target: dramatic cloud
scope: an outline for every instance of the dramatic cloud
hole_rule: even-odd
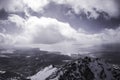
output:
[[[45,44],[56,43],[60,42],[66,39],[72,39],[72,35],[73,37],[76,32],[72,27],[69,27],[71,26],[67,23],[60,22],[55,19],[42,17],[40,18],[35,17],[31,17],[26,21],[25,25],[25,29],[24,27],[25,32],[22,34],[25,35],[32,40],[33,43],[41,43]]]
[[[96,45],[107,44],[116,43],[120,43],[120,27],[119,27],[115,29],[105,29],[100,33],[90,34],[84,30],[80,29],[76,30],[68,23],[62,22],[56,19],[52,18],[44,17],[40,17],[30,16],[30,17],[25,19],[17,15],[10,15],[8,18],[8,20],[0,21],[2,25],[7,26],[10,24],[14,24],[14,30],[17,32],[11,33],[7,33],[7,31],[9,31],[8,27],[6,27],[0,28],[4,31],[1,31],[0,36],[0,46],[12,45],[19,46],[17,45],[23,46],[27,45],[33,47],[39,47],[43,49],[50,50],[54,50],[64,52],[73,52],[77,51],[81,48],[88,48]]]
[[[54,2],[54,3],[59,5],[63,4],[61,5],[66,5],[72,9],[73,10],[67,11],[70,13],[72,12],[70,11],[74,11],[76,15],[77,14],[81,14],[83,13],[87,15],[89,19],[90,18],[95,18],[95,19],[99,17],[102,13],[104,16],[105,17],[109,17],[107,16],[114,17],[118,17],[119,15],[119,5],[118,5],[116,0],[34,0],[36,1],[30,0],[9,0],[11,1],[5,0],[1,0],[0,3],[0,9],[4,8],[6,11],[14,13],[12,12],[23,12],[28,13],[29,8],[30,9],[35,12],[39,12],[37,13],[43,12],[45,7],[48,5],[50,4],[48,3]],[[69,13],[65,13],[67,14]]]
[[[15,23],[17,28],[19,28],[20,31],[21,29],[21,33],[15,32],[19,34],[12,34],[14,39],[13,41],[15,41],[15,43],[25,43],[25,42],[31,44],[38,44],[36,43],[47,44],[58,43],[65,40],[71,40],[73,39],[72,35],[73,37],[76,33],[76,31],[67,23],[59,22],[58,20],[50,18],[46,18],[44,17],[38,18],[34,16],[29,17],[31,18],[25,19],[24,19],[16,15],[11,15],[8,19],[8,21],[7,19],[8,24],[13,23]],[[5,25],[6,25],[6,23],[2,23]],[[24,42],[23,41],[24,39]]]
[[[70,54],[71,53],[76,53],[80,50],[83,53],[89,53],[89,50],[85,50],[93,48],[96,49],[95,46],[106,44],[116,44],[120,43],[120,26],[118,26],[119,22],[120,10],[119,1],[115,0],[0,0],[0,48],[3,47],[8,47],[15,46],[15,47],[19,46],[24,47],[24,46],[31,47],[35,47],[40,48],[46,50],[55,51],[59,51],[61,52]],[[90,33],[90,27],[94,31],[100,29],[101,32]],[[116,26],[109,27],[110,24],[116,24]],[[111,18],[108,20],[104,18],[106,18]],[[81,20],[80,17],[84,17]]]
[[[23,12],[28,13],[26,12],[30,9],[34,11],[35,12],[39,12],[43,11],[44,7],[48,4],[49,4],[50,0],[34,0],[36,1],[32,0],[8,0],[10,1],[6,0],[0,0],[0,11],[2,9],[6,9],[4,10],[10,13],[14,13]]]
[[[56,3],[61,4],[66,4],[70,6],[74,11],[76,14],[79,14],[83,12],[89,17],[92,18],[96,18],[101,14],[99,13],[105,12],[106,13],[111,17],[118,17],[119,13],[119,8],[115,0],[58,0],[60,1],[56,0],[52,0]]]

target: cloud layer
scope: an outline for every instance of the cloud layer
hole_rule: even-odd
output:
[[[21,42],[25,43],[26,41],[26,43],[37,44],[37,43],[46,44],[58,43],[65,40],[71,40],[73,39],[72,35],[73,37],[76,33],[76,32],[68,23],[64,23],[52,18],[48,18],[44,17],[38,18],[34,16],[29,17],[28,19],[24,19],[17,15],[11,15],[6,22],[6,23],[3,23],[4,27],[5,26],[8,21],[9,25],[11,23],[15,23],[17,28],[18,28],[22,31],[21,33],[15,32],[18,34],[12,34],[9,36],[13,36],[15,40],[12,40],[16,42],[14,43],[23,43]],[[22,41],[24,40],[24,42]],[[3,34],[4,36],[4,33]]]
[[[73,28],[74,27],[69,24],[71,23],[63,22],[54,18],[42,16],[40,17],[30,14],[33,12],[40,14],[44,14],[45,7],[46,9],[50,3],[53,3],[57,5],[65,5],[65,7],[69,8],[66,14],[70,16],[73,14],[82,15],[80,14],[85,14],[89,20],[90,19],[92,18],[96,19],[100,16],[102,15],[106,18],[110,17],[111,18],[117,18],[120,14],[119,10],[119,6],[116,2],[116,0],[34,0],[8,0],[0,0],[0,9],[6,10],[9,15],[8,16],[7,20],[0,20],[0,47],[7,46],[24,46],[39,47],[46,50],[54,50],[68,53],[71,52],[71,53],[77,51],[81,48],[81,49],[86,48],[90,48],[90,47],[103,44],[120,43],[120,27],[119,27],[115,29],[107,29],[107,28],[103,30],[99,33],[91,34],[84,30],[80,28],[77,30]],[[24,12],[24,16],[20,16],[19,14]]]
[[[55,4],[62,5],[68,5],[68,8],[69,6],[72,10],[70,11],[74,11],[75,14],[79,14],[83,13],[87,15],[89,19],[90,18],[95,18],[95,19],[99,17],[101,14],[102,12],[105,18],[106,16],[113,17],[118,17],[120,15],[119,12],[119,5],[118,5],[116,0],[34,0],[36,1],[30,0],[11,0],[9,1],[5,0],[1,0],[0,7],[0,9],[3,8],[7,11],[10,12],[25,12],[25,13],[29,11],[29,9],[30,9],[35,12],[39,12],[37,13],[43,12],[45,7],[48,5],[50,4],[48,3],[54,2]],[[68,12],[70,12],[69,10]]]
[[[60,4],[66,4],[70,6],[74,11],[76,14],[79,14],[83,12],[89,17],[87,18],[95,18],[95,20],[98,16],[99,18],[100,13],[103,13],[104,12],[108,14],[108,16],[113,17],[118,17],[119,13],[119,8],[115,0],[62,0],[56,1],[58,0],[53,0],[55,3]],[[104,16],[106,16],[105,14]]]
[[[72,52],[76,51],[80,48],[86,48],[91,47],[96,45],[116,43],[120,43],[120,36],[119,38],[120,32],[120,27],[119,27],[115,29],[105,29],[100,33],[93,34],[89,34],[85,31],[81,29],[77,30],[76,30],[68,23],[62,22],[57,20],[53,18],[45,17],[39,17],[39,18],[34,16],[30,16],[30,17],[25,19],[17,15],[12,15],[7,18],[9,19],[5,22],[0,24],[6,25],[6,22],[9,24],[14,23],[14,24],[20,31],[21,32],[17,31],[14,33],[10,33],[12,34],[7,33],[8,30],[4,28],[3,27],[3,32],[0,33],[0,41],[1,45],[0,46],[12,45],[17,46],[23,46],[27,45],[33,47],[38,47],[49,50],[54,50],[64,52]]]

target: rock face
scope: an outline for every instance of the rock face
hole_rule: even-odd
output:
[[[68,63],[68,64],[65,65],[60,68],[50,76],[47,78],[45,79],[48,80],[120,80],[120,70],[118,66],[114,66],[114,67],[111,65],[102,60],[103,59],[93,58],[86,57],[84,58],[78,59]]]

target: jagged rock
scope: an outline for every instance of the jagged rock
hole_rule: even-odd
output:
[[[120,80],[120,69],[116,69],[111,65],[107,63],[103,60],[98,58],[94,58],[84,57],[86,58],[81,58],[68,63],[60,68],[47,78],[45,79],[48,80]]]

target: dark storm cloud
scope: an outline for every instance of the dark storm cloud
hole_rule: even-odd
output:
[[[0,12],[0,20],[4,20],[8,18],[8,13],[3,9],[1,9]]]
[[[44,14],[41,14],[46,17],[50,17],[55,18],[61,21],[70,23],[70,25],[72,25],[75,29],[82,28],[90,32],[94,33],[99,32],[105,28],[112,28],[114,29],[118,27],[120,23],[120,19],[119,15],[117,18],[110,18],[109,17],[106,13],[103,12],[99,13],[100,15],[97,19],[91,18],[93,19],[88,19],[88,17],[84,12],[80,14],[76,14],[72,9],[73,8],[71,8],[67,5],[58,5],[54,3],[50,3],[49,5],[45,7],[44,12]],[[103,16],[107,15],[105,16],[107,17],[110,19],[108,19]]]
[[[61,3],[58,2],[60,1],[56,1],[54,0],[50,2],[51,1],[45,0],[47,1],[44,6],[41,1],[41,4],[35,4],[38,6],[30,5],[29,5],[29,1],[27,1],[25,2],[24,0],[20,2],[16,1],[17,0],[6,1],[8,0],[0,0],[0,1],[2,5],[6,5],[9,4],[8,8],[7,6],[3,6],[4,9],[11,14],[16,14],[24,18],[26,17],[26,13],[24,9],[26,8],[27,9],[27,13],[33,16],[41,17],[42,16],[48,17],[55,18],[63,22],[67,22],[73,27],[76,29],[80,28],[84,29],[89,32],[92,33],[94,33],[99,32],[105,28],[117,28],[120,23],[120,17],[118,16],[117,15],[119,14],[117,10],[115,5],[114,6],[115,2],[114,0],[108,1],[109,0],[102,1],[99,3],[104,2],[105,2],[107,6],[107,4],[111,5],[110,7],[106,6],[105,8],[101,7],[106,5],[99,5],[97,2],[99,2],[98,0],[94,0],[91,2],[85,3],[84,5],[84,1],[80,1],[82,2],[81,3],[77,3],[77,0],[72,3],[70,1],[66,1],[66,4],[64,1],[60,0]],[[76,12],[75,10],[80,10],[83,9],[88,10],[86,13],[85,11],[81,11],[77,13]],[[8,13],[5,15],[3,15],[3,11],[1,16],[2,20],[4,16],[6,19],[8,15],[7,15]],[[83,6],[83,5],[90,6],[90,9],[88,6],[88,9]],[[43,8],[43,12],[40,12],[39,9]],[[77,8],[75,7],[74,3],[76,3],[77,4],[75,5],[79,7]],[[119,4],[120,1],[118,0],[115,1]],[[93,2],[95,2],[97,3],[95,4],[97,5],[93,5]],[[104,11],[99,11],[99,8],[103,10]],[[24,5],[28,5],[29,6],[24,7]],[[109,18],[110,16],[110,19],[106,19],[105,17]],[[118,17],[111,17],[111,16],[116,16]],[[89,11],[91,8],[92,10],[93,11]],[[12,3],[13,1],[14,1],[13,6]],[[81,5],[81,8],[78,8],[80,7],[79,5]],[[20,6],[22,6],[23,4],[23,7]],[[11,7],[9,8],[10,5]],[[94,13],[95,11],[95,15]],[[109,8],[111,9],[108,9]]]

